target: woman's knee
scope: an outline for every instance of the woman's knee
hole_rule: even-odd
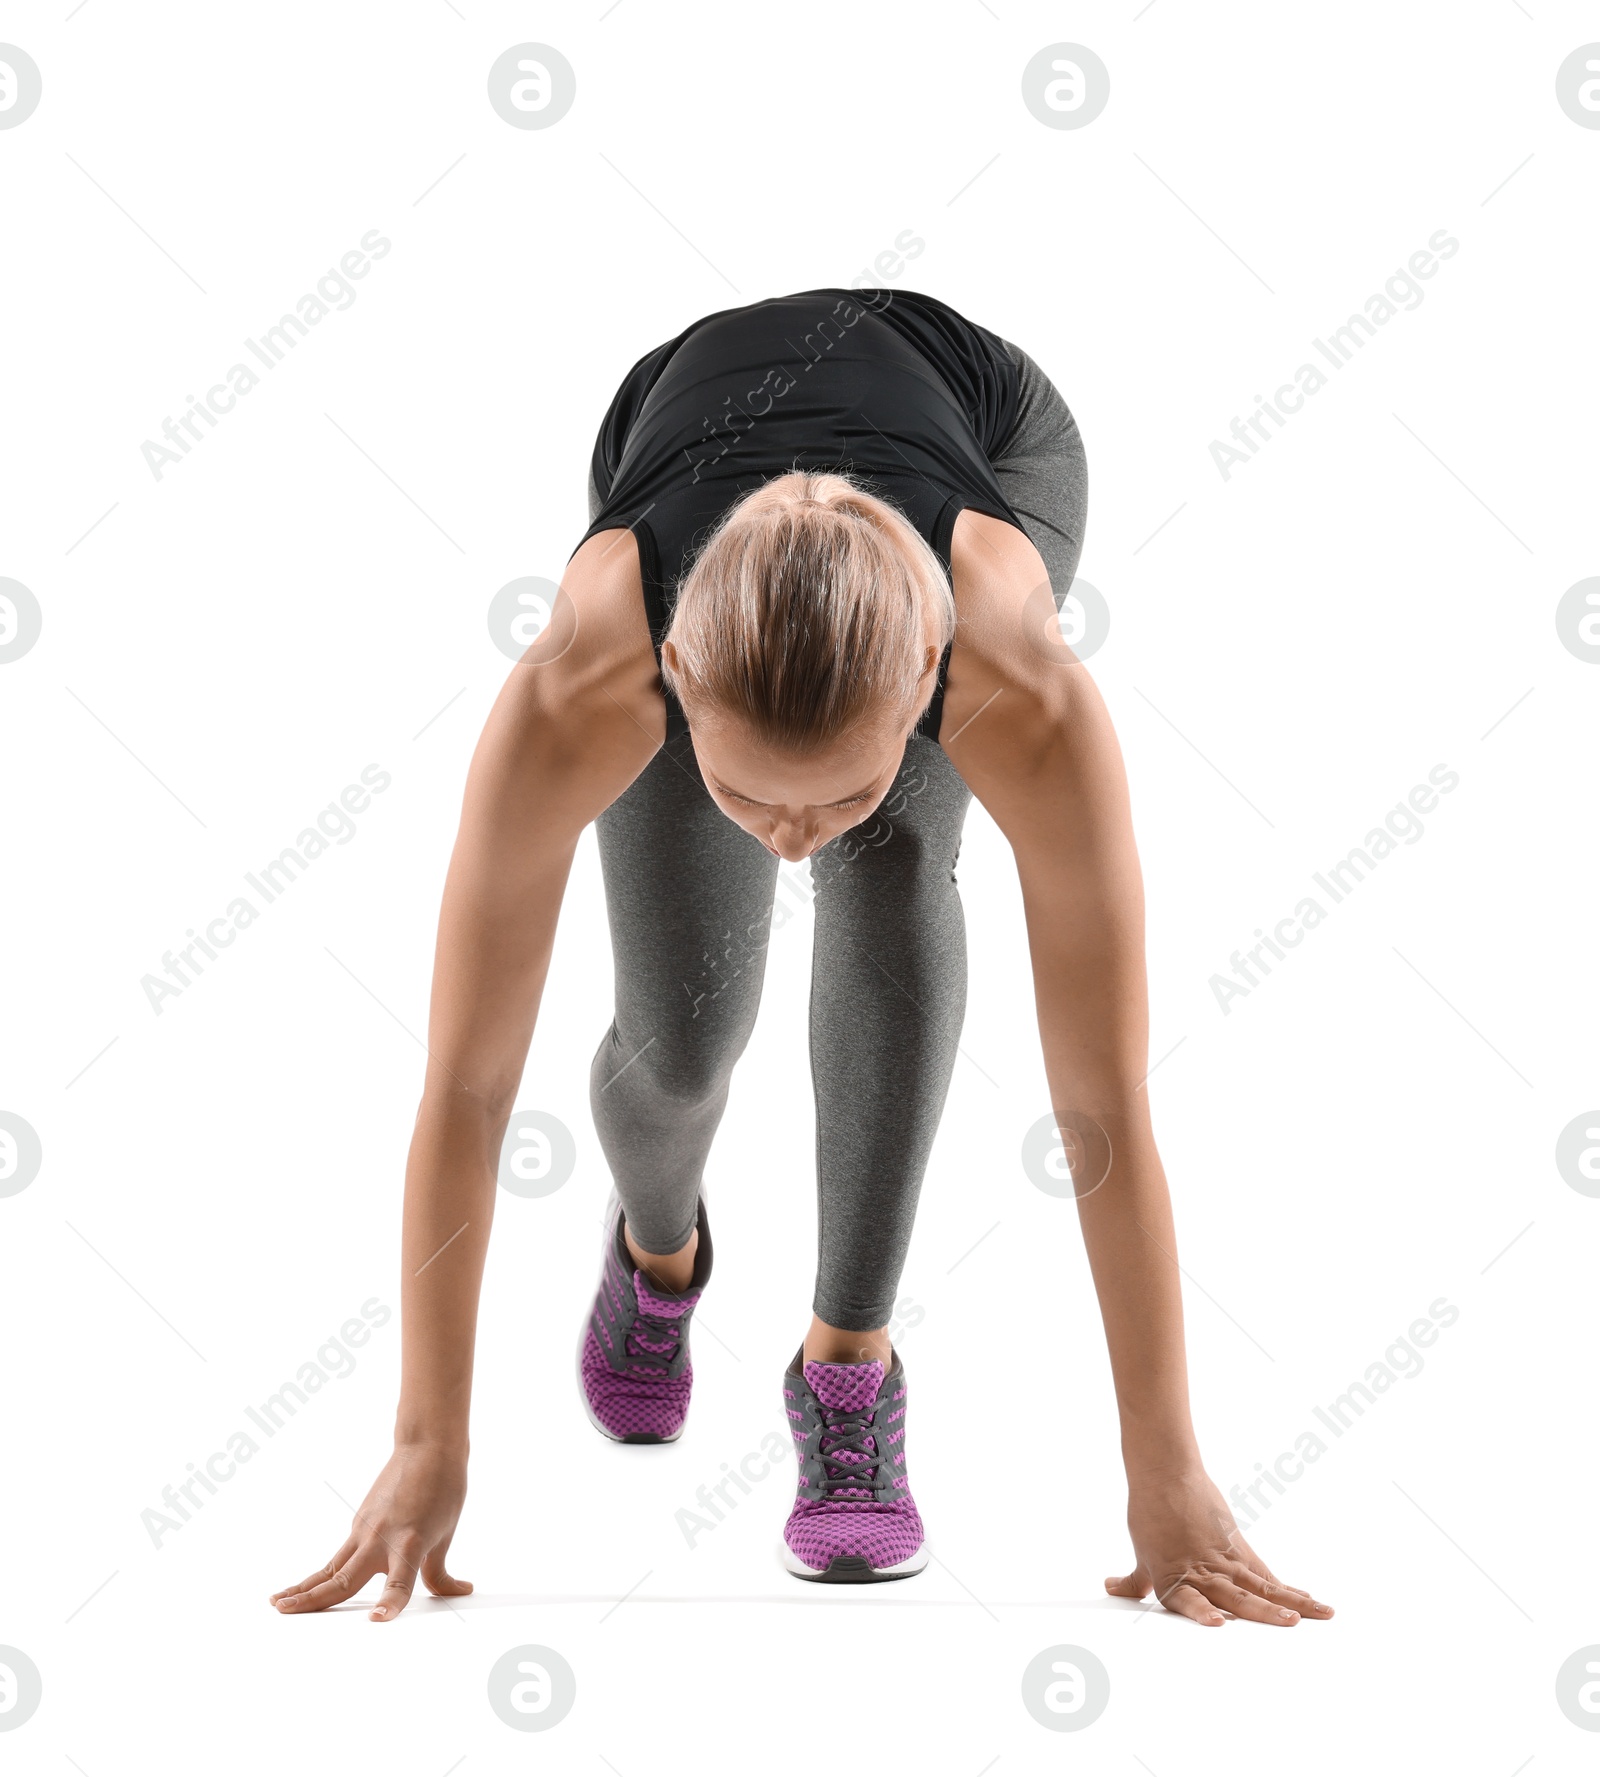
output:
[[[646,1107],[652,1116],[690,1116],[719,1106],[725,1098],[735,1064],[745,1045],[746,1036],[736,1031],[723,1031],[715,1040],[705,1041],[705,1034],[664,1029],[635,1041],[624,1038],[614,1025],[597,1056],[593,1079],[595,1107],[603,1110],[608,1100]]]

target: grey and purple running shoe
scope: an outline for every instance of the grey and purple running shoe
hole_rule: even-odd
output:
[[[690,1321],[711,1271],[712,1249],[704,1199],[698,1204],[698,1246],[690,1286],[681,1296],[659,1290],[635,1267],[624,1238],[624,1221],[620,1200],[613,1194],[606,1217],[606,1241],[599,1285],[579,1349],[579,1382],[589,1417],[599,1431],[615,1441],[631,1444],[658,1444],[677,1440],[686,1418],[693,1379],[689,1342]]]
[[[906,1377],[897,1352],[887,1373],[879,1360],[857,1364],[803,1362],[799,1352],[784,1378],[784,1401],[800,1466],[796,1501],[786,1525],[780,1555],[789,1571],[804,1579],[834,1583],[869,1583],[908,1577],[923,1570],[929,1558],[921,1519],[909,1489],[905,1452]]]

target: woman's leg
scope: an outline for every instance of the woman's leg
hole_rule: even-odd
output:
[[[887,1328],[910,1237],[918,1195],[951,1077],[966,1004],[965,924],[953,873],[970,792],[936,741],[914,735],[894,788],[871,820],[831,841],[812,861],[816,916],[810,1026],[819,1194],[819,1258],[807,1358],[836,1362],[888,1357]]]
[[[605,1221],[601,1273],[580,1348],[580,1383],[591,1419],[602,1433],[625,1442],[669,1442],[681,1433],[692,1390],[691,1319],[711,1274],[712,1240],[700,1189],[704,1164],[723,1112],[733,1068],[748,1040],[759,1005],[777,859],[720,813],[703,786],[686,731],[679,726],[643,773],[596,821],[615,963],[615,1014],[592,1062],[591,1099],[594,1121],[617,1188]]]
[[[591,1101],[595,1124],[623,1206],[629,1245],[635,1257],[683,1254],[695,1232],[702,1169],[725,1106],[731,1075],[753,1029],[761,992],[778,862],[759,842],[722,815],[706,791],[687,733],[680,728],[631,787],[596,822],[615,964],[615,1016],[593,1059]],[[644,1266],[669,1288],[685,1287],[670,1267]]]
[[[966,967],[964,922],[953,873],[970,792],[935,740],[913,735],[894,788],[873,817],[830,843],[812,860],[816,915],[811,1008],[811,1054],[816,1107],[820,1237],[813,1324],[784,1378],[783,1395],[799,1466],[797,1494],[784,1531],[784,1563],[802,1579],[856,1583],[908,1577],[929,1559],[907,1472],[907,1378],[887,1332],[923,1174],[949,1084],[965,1007]]]

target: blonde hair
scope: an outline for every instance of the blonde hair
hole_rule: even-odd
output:
[[[917,689],[930,639],[942,653],[954,634],[955,612],[950,586],[937,556],[903,514],[844,474],[794,471],[767,482],[728,511],[682,582],[667,637],[677,653],[675,670],[663,663],[663,676],[690,719],[711,711],[741,718],[763,742],[790,751],[804,751],[837,738],[871,716],[894,712],[910,724],[922,711]]]

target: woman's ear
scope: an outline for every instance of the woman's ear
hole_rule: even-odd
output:
[[[679,658],[675,645],[668,639],[662,643],[662,660],[670,671],[677,672],[679,665]]]

